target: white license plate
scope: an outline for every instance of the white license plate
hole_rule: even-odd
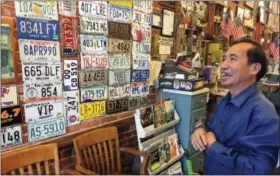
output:
[[[109,70],[109,85],[117,85],[126,84],[130,83],[130,70]]]
[[[138,70],[146,70],[150,69],[150,62],[151,58],[150,54],[145,54],[139,53],[135,54],[137,53],[132,53],[132,54],[133,69]]]
[[[81,51],[84,52],[90,52],[94,53],[99,52],[107,52],[108,48],[108,38],[105,36],[98,36],[84,35],[80,35],[81,47]]]
[[[76,16],[76,1],[66,0],[62,0],[64,1],[58,1],[59,13],[59,15],[74,17]]]
[[[96,34],[107,35],[108,33],[108,27],[107,20],[105,19],[91,17],[81,16],[80,19],[80,25],[81,33],[92,34]]]
[[[24,101],[25,103],[34,102],[38,102],[46,100],[62,100],[62,82],[47,82],[37,83],[33,82],[31,83],[24,83],[23,86],[23,91]]]
[[[76,60],[64,60],[64,70],[63,74],[64,80],[64,91],[74,90],[78,89],[78,61]]]
[[[61,72],[61,62],[51,62],[33,61],[22,61],[22,68],[23,82],[28,81],[59,81],[62,79]]]
[[[103,85],[108,84],[108,71],[106,70],[86,70],[84,71],[80,71],[79,76],[79,81],[80,87],[86,87],[98,85]]]
[[[130,55],[128,54],[110,54],[108,55],[109,57],[109,69],[129,69],[130,67],[131,62],[130,59]]]
[[[108,57],[107,53],[81,53],[81,70],[103,70],[108,69]]]
[[[18,104],[18,99],[17,86],[15,85],[1,85],[1,107],[10,106]]]
[[[19,17],[31,18],[42,19],[47,19],[58,20],[57,2],[55,1],[15,1],[15,6],[16,16]]]
[[[28,123],[32,121],[36,121],[40,119],[52,117],[59,117],[63,116],[63,102],[61,101],[44,101],[46,102],[30,103],[24,104],[25,120],[26,123]]]
[[[8,147],[20,144],[22,144],[22,130],[21,125],[16,125],[18,126],[10,126],[5,128],[1,128],[1,147]]]
[[[19,39],[18,43],[19,43],[20,60],[29,60],[36,61],[34,60],[47,61],[60,61],[60,51],[59,42],[52,41],[34,40]]]
[[[113,4],[108,4],[108,21],[112,21],[126,23],[130,23],[131,21],[132,12],[131,8],[124,7],[120,6],[112,5]]]
[[[118,85],[114,86],[109,86],[108,95],[109,93],[109,98],[110,100],[115,99],[121,98],[125,97],[130,96],[130,84],[128,84],[119,86]]]
[[[147,95],[149,92],[149,83],[147,82],[140,82],[136,83],[131,83],[131,96],[138,96]]]
[[[71,126],[80,123],[80,119],[79,102],[79,91],[77,90],[73,91],[67,91],[63,93],[64,95],[64,115],[66,119],[66,125],[69,126]]]
[[[144,42],[140,43],[137,41],[133,41],[133,47],[132,52],[135,53],[139,53],[150,54],[151,50],[151,43]]]
[[[97,86],[85,88],[81,89],[81,102],[91,102],[97,100],[103,100],[108,98],[108,90],[107,85],[103,85],[105,86]]]
[[[133,1],[133,9],[136,9],[147,12],[148,13],[152,13],[153,3],[153,1]]]
[[[82,16],[88,16],[100,18],[107,19],[107,2],[105,1],[79,1],[79,14]]]
[[[132,20],[133,18],[133,23],[138,23],[142,24],[149,25],[151,26],[152,22],[152,13],[148,13],[137,9],[133,9],[133,15]]]
[[[52,137],[58,136],[66,133],[65,118],[63,117],[56,118],[58,117],[55,117],[51,118],[41,119],[41,120],[28,123],[28,140],[30,143],[41,140],[46,139]]]
[[[124,40],[112,38],[109,38],[109,47],[108,52],[113,53],[130,53],[131,49],[131,41],[129,40]]]
[[[151,26],[146,25],[137,23],[132,23],[132,36],[133,40],[134,40],[138,41],[137,32],[139,33],[140,31],[142,34],[142,38],[144,42],[149,42],[147,43],[151,42]]]

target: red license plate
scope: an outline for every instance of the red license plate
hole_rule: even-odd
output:
[[[61,41],[62,55],[76,55],[78,54],[77,37],[77,21],[76,17],[60,16],[61,35]]]

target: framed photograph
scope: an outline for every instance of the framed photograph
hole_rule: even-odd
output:
[[[162,31],[162,35],[165,36],[171,36],[169,37],[173,36],[174,28],[174,19],[175,15],[174,11],[169,10],[165,9],[163,9],[163,16]]]
[[[253,28],[252,14],[252,10],[251,10],[247,8],[245,8],[244,13],[244,20],[243,25],[247,27]]]
[[[265,8],[264,7],[260,7],[260,20],[259,18],[260,23],[265,24],[267,23],[267,13]]]
[[[241,21],[242,25],[243,24],[244,18],[244,14],[245,10],[243,8],[239,7],[237,7],[237,11],[236,18],[238,18],[239,17]]]
[[[159,14],[157,14],[153,13],[152,22],[152,26],[162,28],[162,16]]]
[[[208,16],[207,13],[208,12],[207,9],[208,5],[207,7],[207,3],[201,1],[199,2],[195,2],[195,11],[198,18],[202,20],[206,21]]]

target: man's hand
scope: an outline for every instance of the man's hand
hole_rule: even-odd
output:
[[[207,148],[209,148],[215,141],[216,143],[216,138],[214,134],[215,133],[209,132],[208,133],[207,132],[205,136],[207,143]]]
[[[202,128],[197,128],[199,129],[195,130],[196,131],[192,134],[191,139],[192,144],[195,149],[195,150],[199,150],[202,151],[206,149],[205,145],[206,147],[207,145],[207,141],[205,135],[207,132]]]

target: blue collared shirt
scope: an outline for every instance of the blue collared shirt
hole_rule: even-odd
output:
[[[230,92],[225,96],[217,106],[213,115],[208,124],[208,130],[214,133],[217,141],[210,146],[206,153],[204,167],[204,174],[271,174],[275,168],[277,163],[278,153],[280,146],[279,118],[272,103],[267,100],[264,96],[257,88],[256,84],[253,84],[232,99]]]

